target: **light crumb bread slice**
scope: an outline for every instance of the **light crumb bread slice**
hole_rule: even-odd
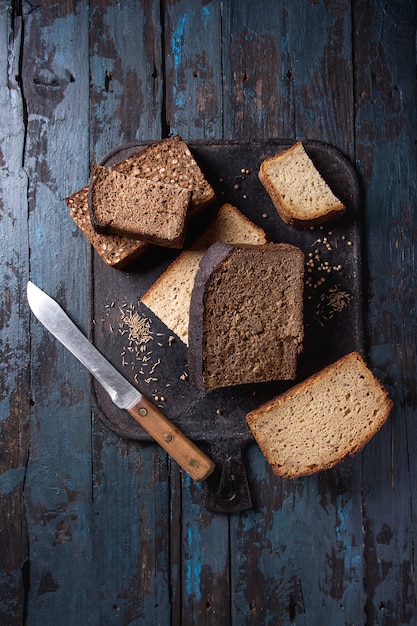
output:
[[[260,448],[276,474],[286,478],[294,478],[315,473],[332,467],[349,455],[353,455],[360,451],[382,426],[388,417],[392,404],[385,389],[368,367],[358,352],[349,354],[247,415],[247,422]]]
[[[296,227],[303,228],[319,224],[339,216],[345,212],[345,206],[334,194],[319,172],[306,152],[301,142],[297,142],[290,148],[275,155],[263,161],[258,174],[259,178],[269,195],[278,213],[283,221]]]
[[[210,390],[222,387],[279,380],[293,380],[296,375],[298,355],[302,348],[303,324],[304,253],[293,245],[268,243],[260,246],[214,243],[202,259],[195,279],[190,306],[188,361],[190,382],[203,390]]]
[[[91,223],[88,205],[88,198],[89,188],[86,186],[66,198],[66,203],[70,210],[70,215],[80,230],[86,237],[105,263],[111,267],[121,269],[125,267],[143,254],[151,246],[143,241],[126,237],[115,235],[101,235],[94,230]]]
[[[113,166],[116,170],[126,174],[148,179],[155,182],[179,186],[192,191],[190,210],[190,215],[199,214],[215,200],[215,193],[186,143],[180,136],[176,135],[154,143],[129,157],[119,164]]]
[[[91,223],[94,229],[101,234],[116,234],[141,239],[154,244],[169,247],[178,248],[182,247],[185,235],[191,191],[183,188],[122,173],[111,168],[100,166],[94,166],[89,188],[89,203]]]
[[[217,241],[232,243],[264,244],[268,241],[265,232],[247,218],[232,205],[226,203],[220,208],[216,217],[190,248],[183,250],[176,259],[153,284],[140,300],[174,333],[188,346],[189,309],[192,289],[200,261],[209,246]]]

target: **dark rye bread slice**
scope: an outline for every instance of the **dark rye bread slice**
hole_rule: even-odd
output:
[[[301,250],[291,245],[270,243],[260,246],[246,246],[217,243],[210,247],[201,261],[195,280],[190,307],[188,360],[190,381],[201,389],[208,390],[227,386],[276,380],[290,380],[296,377],[297,357],[302,348],[303,332],[303,302],[304,256]]]
[[[215,192],[205,177],[188,146],[180,136],[176,135],[154,143],[139,151],[113,167],[116,171],[166,184],[179,186],[188,189],[192,192],[190,211],[191,216],[199,213],[215,200]]]
[[[119,172],[114,169],[97,165],[93,169],[92,175],[89,187],[89,201],[90,217],[93,228],[100,234],[116,234],[141,239],[153,244],[176,248],[181,248],[184,242],[191,191],[180,187],[158,182]]]
[[[91,223],[88,205],[88,199],[89,187],[86,186],[65,199],[70,211],[70,215],[78,227],[87,238],[104,262],[113,268],[122,269],[132,262],[149,249],[150,245],[143,241],[126,237],[115,235],[101,235],[94,230]]]
[[[247,422],[260,448],[276,474],[285,478],[294,478],[315,473],[332,467],[348,456],[358,453],[383,425],[388,417],[392,404],[384,387],[368,368],[359,353],[352,352],[247,415]]]

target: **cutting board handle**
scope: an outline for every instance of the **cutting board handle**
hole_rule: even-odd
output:
[[[210,510],[219,513],[231,513],[246,510],[252,508],[252,502],[246,472],[243,455],[242,445],[237,444],[232,446],[229,440],[222,445],[218,442],[210,448],[210,457],[215,461],[215,468],[213,472],[207,479],[204,484],[204,506]]]

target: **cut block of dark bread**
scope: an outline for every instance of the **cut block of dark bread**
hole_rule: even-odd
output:
[[[177,185],[192,192],[190,207],[191,216],[199,213],[215,200],[215,193],[186,143],[180,136],[176,135],[154,143],[139,151],[113,167],[116,170],[125,174],[148,179],[152,181],[172,185]]]
[[[262,162],[258,173],[259,178],[269,195],[281,219],[285,222],[299,228],[303,228],[316,225],[330,220],[343,214],[346,209],[344,205],[334,194],[315,166],[306,152],[302,143],[298,142],[291,147]]]
[[[89,187],[85,186],[67,198],[66,203],[70,210],[70,214],[75,223],[92,245],[105,263],[113,268],[122,269],[139,257],[150,248],[149,244],[139,240],[115,235],[103,235],[96,232],[92,227],[90,217],[88,205],[88,199]]]
[[[191,297],[190,310],[188,359],[190,381],[201,389],[208,390],[228,386],[277,380],[290,380],[296,377],[297,357],[302,348],[303,332],[303,300],[304,256],[300,248],[287,244],[267,244],[260,246],[242,246],[217,243],[210,247],[202,259],[196,275]]]
[[[200,261],[209,246],[218,241],[229,243],[245,243],[259,245],[267,242],[266,233],[247,218],[232,205],[224,204],[219,210],[218,214],[192,246],[182,251],[179,255],[152,285],[146,293],[142,296],[141,301],[174,333],[187,345],[188,341],[189,311],[191,294]]]
[[[178,186],[174,186],[119,172],[114,169],[97,165],[93,169],[89,190],[89,201],[90,217],[93,228],[101,234],[116,234],[141,239],[153,244],[176,248],[182,247],[185,236],[188,211],[191,195],[191,191]]]
[[[294,478],[315,473],[332,467],[347,457],[360,451],[382,426],[388,417],[392,404],[384,387],[369,369],[359,353],[352,352],[247,415],[247,422],[260,448],[276,474],[285,478]]]

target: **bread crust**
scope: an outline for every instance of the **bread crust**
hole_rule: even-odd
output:
[[[318,225],[331,220],[342,215],[347,210],[342,202],[335,197],[334,204],[325,207],[319,208],[314,213],[307,217],[303,217],[299,216],[284,198],[279,188],[271,179],[267,171],[268,167],[271,163],[276,163],[285,157],[290,157],[301,149],[305,152],[303,147],[302,142],[296,142],[292,147],[264,160],[261,164],[258,174],[259,179],[269,195],[281,219],[286,223],[300,229]],[[329,192],[334,195],[329,188]],[[318,171],[316,172],[322,178]],[[310,160],[306,153],[307,158]]]
[[[283,478],[294,478],[312,474],[329,469],[340,463],[346,458],[360,452],[363,448],[383,425],[389,416],[393,404],[382,384],[367,367],[363,358],[357,351],[353,351],[314,374],[304,381],[297,384],[285,392],[273,398],[258,408],[247,414],[246,418],[249,426],[261,450],[275,473]],[[341,452],[324,461],[322,460],[313,467],[307,468],[302,467],[301,471],[296,471],[291,467],[286,467],[282,464],[278,464],[270,447],[263,439],[259,430],[258,420],[268,415],[272,410],[276,410],[275,417],[279,414],[279,407],[283,407],[288,401],[294,401],[301,392],[313,388],[315,383],[326,380],[329,374],[352,363],[356,361],[372,382],[380,404],[379,414],[372,428],[368,429],[362,437],[345,446]],[[315,401],[319,402],[320,398],[316,396]],[[301,450],[300,459],[302,454]]]

